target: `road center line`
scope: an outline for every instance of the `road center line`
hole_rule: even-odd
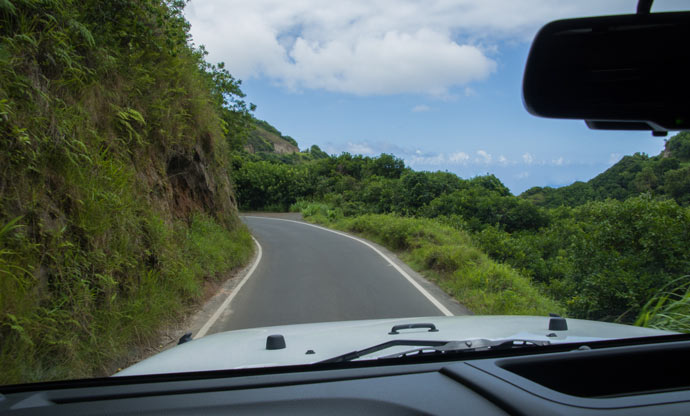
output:
[[[194,337],[196,339],[203,337],[218,319],[222,313],[228,306],[243,286],[253,274],[259,263],[262,257],[262,248],[258,241],[252,236],[252,238],[257,247],[258,251],[257,257],[255,261],[248,272],[232,292],[218,308],[215,312]]]
[[[440,302],[434,297],[406,272],[391,259],[378,249],[368,242],[345,233],[333,230],[320,226],[304,222],[292,220],[277,218],[257,216],[241,216],[247,218],[253,218],[266,219],[291,222],[313,227],[349,238],[367,246],[378,254],[392,266],[438,309],[442,313],[446,316],[453,316],[453,314]]]

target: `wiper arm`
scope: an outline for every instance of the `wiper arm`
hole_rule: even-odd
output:
[[[393,347],[398,346],[432,347],[440,347],[449,343],[446,341],[400,340],[393,340],[375,346],[360,350],[351,352],[325,360],[318,362],[319,363],[333,363],[351,361],[366,355],[379,351]]]
[[[540,340],[510,339],[491,340],[487,339],[471,339],[473,340],[455,341],[434,341],[412,340],[398,340],[390,341],[368,348],[348,353],[318,362],[319,363],[334,363],[351,361],[376,352],[397,346],[413,346],[417,348],[403,352],[381,357],[378,359],[397,358],[413,355],[432,354],[443,354],[474,351],[491,350],[512,349],[550,345],[550,341]]]

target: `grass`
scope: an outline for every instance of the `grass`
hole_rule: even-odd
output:
[[[659,290],[645,305],[639,315],[635,325],[653,328],[686,333],[690,333],[690,276],[686,275],[669,283]]]
[[[252,254],[252,240],[246,228],[239,225],[230,231],[208,216],[199,214],[193,216],[189,224],[183,221],[167,224],[157,216],[151,214],[142,225],[142,232],[147,235],[148,247],[145,258],[136,264],[125,279],[114,271],[109,274],[88,272],[88,267],[96,267],[92,255],[71,247],[64,255],[64,261],[72,265],[71,274],[62,277],[71,281],[61,283],[60,297],[39,295],[40,303],[33,297],[41,291],[30,285],[7,285],[7,279],[2,280],[3,309],[18,311],[6,314],[0,353],[0,384],[110,375],[115,368],[126,362],[133,346],[144,346],[156,342],[160,325],[178,319],[201,298],[204,280],[222,278],[226,272],[247,262]],[[8,267],[8,249],[0,253],[2,261],[1,273],[5,275],[16,268]],[[6,304],[9,297],[22,302],[21,307]],[[4,237],[10,227],[6,226],[0,231],[0,239]]]
[[[416,270],[432,280],[461,303],[477,314],[502,314],[545,315],[551,312],[563,314],[564,308],[539,290],[527,277],[521,275],[511,267],[495,262],[475,246],[467,234],[430,219],[409,218],[392,215],[372,214],[353,217],[343,217],[341,213],[324,204],[302,202],[293,206],[292,210],[300,210],[307,220],[341,230],[356,233],[377,242],[398,253],[404,261]]]

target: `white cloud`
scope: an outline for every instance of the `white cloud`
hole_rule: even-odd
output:
[[[534,159],[534,157],[529,153],[527,152],[522,155],[522,158],[525,164],[529,165],[533,163]]]
[[[470,157],[469,155],[463,152],[454,152],[456,153],[451,153],[448,158],[449,161],[453,163],[464,164],[465,164],[469,161]]]
[[[416,155],[406,158],[405,161],[408,166],[437,166],[445,164],[447,161],[445,155],[441,153],[433,155]]]
[[[521,172],[514,176],[518,179],[525,179],[529,177],[529,172],[524,171],[522,172]]]
[[[447,96],[449,86],[460,85],[485,78],[495,69],[496,63],[484,55],[477,47],[470,45],[459,45],[444,35],[427,29],[421,29],[413,34],[390,31],[374,36],[361,38],[348,42],[339,39],[320,42],[298,38],[293,47],[288,53],[291,60],[276,77],[282,77],[284,83],[291,88],[310,88],[351,93],[359,95],[406,93],[423,93],[439,96]]]
[[[450,166],[460,166],[483,165],[490,164],[492,160],[492,156],[483,150],[477,152],[478,157],[472,158],[468,153],[460,151],[449,153],[442,153],[424,152],[418,150],[409,153],[403,157],[410,166],[439,166],[443,165]]]
[[[564,159],[563,157],[559,157],[559,158],[552,160],[552,164],[558,166],[562,166],[564,163]]]
[[[492,155],[483,150],[479,150],[475,153],[480,157],[474,160],[477,162],[480,163],[490,164],[492,160]]]
[[[495,43],[506,40],[529,41],[538,28],[549,20],[570,16],[602,14],[630,9],[629,0],[563,2],[548,0],[433,0],[422,2],[414,0],[356,0],[344,2],[261,0],[194,0],[187,6],[185,14],[192,25],[191,32],[196,43],[206,45],[211,62],[225,61],[229,70],[238,78],[264,77],[291,89],[317,89],[361,95],[413,93],[447,96],[450,89],[484,79],[497,69],[494,56],[501,52]],[[473,95],[472,88],[464,88],[464,94]]]
[[[609,164],[614,164],[621,160],[622,156],[620,153],[611,153],[609,159]]]
[[[413,107],[411,111],[414,112],[427,112],[431,110],[431,107],[430,107],[426,105],[415,105],[417,106]]]
[[[356,143],[348,142],[346,147],[346,151],[353,154],[357,154],[368,155],[370,156],[375,154],[374,150],[369,144],[363,143]]]
[[[504,165],[504,166],[508,164],[509,164],[509,162],[507,158],[503,155],[500,155],[498,159],[499,164]]]

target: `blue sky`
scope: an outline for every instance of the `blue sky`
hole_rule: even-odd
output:
[[[446,170],[467,178],[492,172],[516,194],[534,186],[560,186],[592,178],[626,155],[641,151],[656,156],[663,147],[663,138],[655,138],[648,132],[608,132],[589,130],[582,121],[540,119],[526,113],[521,102],[521,79],[531,40],[540,26],[557,18],[633,12],[636,1],[581,1],[575,2],[536,0],[518,2],[505,0],[459,1],[368,0],[343,3],[310,1],[288,2],[273,0],[250,1],[192,0],[186,10],[195,43],[206,45],[211,62],[224,61],[232,74],[241,79],[247,100],[257,105],[256,115],[297,140],[303,149],[315,144],[331,154],[346,152],[369,155],[391,152],[416,170]],[[681,8],[683,1],[657,1],[653,11]]]

